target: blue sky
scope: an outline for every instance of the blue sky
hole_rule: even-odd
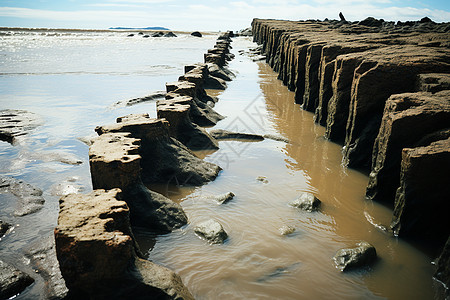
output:
[[[311,19],[338,19],[338,13],[342,11],[347,20],[361,20],[368,16],[394,21],[417,20],[426,16],[438,22],[450,22],[450,0],[423,1],[407,0],[266,0],[231,1],[221,0],[197,1],[155,0],[96,0],[92,1],[80,0],[0,0],[0,27],[36,27],[61,28],[105,29],[116,26],[133,27],[164,26],[174,30],[238,30],[249,26],[253,18],[266,18],[296,20]]]

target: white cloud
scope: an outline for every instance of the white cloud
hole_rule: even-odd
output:
[[[114,3],[95,3],[93,4],[87,4],[84,6],[91,7],[112,7],[112,8],[116,7],[127,8],[138,8],[147,7],[144,5],[132,4]]]

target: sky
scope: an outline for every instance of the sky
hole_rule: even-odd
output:
[[[437,22],[450,22],[450,0],[444,0],[419,1],[413,0],[262,0],[233,1],[219,0],[197,1],[160,0],[0,0],[0,1],[0,27],[61,28],[100,29],[107,29],[111,27],[131,27],[135,28],[159,26],[168,28],[172,30],[188,30],[213,31],[238,30],[250,27],[253,18],[263,18],[293,20],[322,19],[339,19],[338,15],[341,11],[348,21],[361,20],[369,16],[390,21],[418,20],[426,16]]]

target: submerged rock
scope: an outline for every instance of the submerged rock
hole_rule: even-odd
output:
[[[215,196],[212,198],[219,204],[224,204],[231,200],[235,197],[235,194],[231,192],[227,192],[227,193]]]
[[[295,200],[290,203],[291,206],[298,208],[305,211],[310,212],[317,211],[321,205],[321,201],[316,197],[312,194],[307,192],[304,192]]]
[[[342,271],[346,271],[355,268],[367,266],[373,263],[377,258],[376,249],[372,245],[368,243],[363,241],[356,244],[356,248],[340,249],[333,258],[337,268]]]
[[[214,129],[209,131],[209,134],[213,137],[218,140],[225,140],[229,139],[236,140],[259,141],[265,140],[264,139],[264,137],[260,135],[254,134],[242,133],[232,132],[227,130],[219,129]]]
[[[27,251],[25,255],[30,261],[32,266],[43,279],[45,283],[43,293],[46,299],[62,299],[67,296],[68,290],[62,277],[56,254],[54,235],[52,234],[51,236],[47,237],[32,245]]]
[[[256,180],[265,184],[269,183],[269,179],[268,181],[267,177],[263,176],[258,176],[256,179]]]
[[[222,244],[228,237],[227,233],[225,231],[220,223],[212,219],[210,219],[199,224],[194,228],[194,232],[201,238],[207,240],[209,243],[214,244]]]
[[[12,110],[9,109],[5,110],[0,110],[0,140],[5,141],[10,143],[14,143],[15,138],[26,134],[37,127],[42,124],[40,117],[34,113],[23,110]]]
[[[257,282],[262,283],[269,281],[274,280],[282,276],[287,275],[294,269],[295,269],[300,266],[300,262],[297,262],[287,266],[277,267],[268,273],[260,277],[256,280]]]
[[[135,105],[141,103],[151,101],[153,101],[164,98],[166,94],[166,92],[162,91],[157,91],[143,97],[126,100],[122,100],[115,103],[110,107],[113,108],[117,108]]]
[[[45,200],[42,196],[43,192],[39,189],[29,184],[17,179],[10,177],[0,176],[0,193],[10,193],[17,197],[18,201],[14,213],[15,216],[22,216],[30,214],[38,211],[44,206]]]
[[[68,195],[61,198],[58,224],[55,230],[56,253],[60,266],[61,273],[69,290],[69,298],[83,299],[142,299],[146,298],[157,299],[194,299],[183,284],[179,276],[170,270],[139,257],[140,252],[131,232],[129,211],[126,203],[120,200],[120,189],[114,189],[109,191],[101,190],[96,190],[86,195]]]
[[[8,299],[22,292],[23,290],[34,282],[34,279],[27,274],[21,271],[13,266],[8,264],[1,260],[0,261],[0,299]]]

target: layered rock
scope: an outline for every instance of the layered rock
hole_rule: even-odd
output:
[[[139,154],[142,158],[140,164],[142,168],[141,176],[144,183],[174,183],[190,185],[200,185],[215,179],[221,169],[217,165],[202,160],[196,157],[193,153],[177,140],[170,137],[169,132],[169,125],[167,121],[163,119],[152,119],[145,115],[139,115],[126,118],[120,118],[120,123],[97,127],[96,132],[101,135],[107,133],[130,133],[130,137],[140,139]]]
[[[414,148],[407,148],[403,149],[402,156],[400,180],[400,186],[397,192],[395,200],[395,205],[391,227],[395,234],[402,236],[411,236],[418,237],[431,243],[442,245],[450,234],[450,220],[447,214],[450,208],[450,202],[447,200],[450,193],[450,175],[448,171],[450,168],[450,138],[433,142],[426,146]]]
[[[16,138],[27,134],[37,127],[43,123],[39,116],[31,112],[23,110],[12,110],[9,109],[5,110],[0,110],[0,140],[8,142],[13,144]]]
[[[450,91],[444,91],[434,95],[426,92],[398,94],[390,97],[386,103],[379,132],[374,145],[372,156],[372,166],[367,189],[366,196],[370,199],[386,202],[392,204],[395,197],[395,192],[400,184],[400,168],[402,152],[402,148],[409,148],[419,146],[424,146],[424,142],[430,143],[430,141],[422,141],[424,137],[439,131],[444,130],[441,135],[436,135],[439,140],[450,136]],[[445,130],[447,127],[448,136],[445,137]]]
[[[141,178],[141,156],[138,154],[141,140],[130,137],[131,133],[106,133],[94,140],[89,152],[90,164],[92,181],[94,189],[108,189],[119,188],[123,191],[122,199],[126,201],[130,209],[132,224],[138,226],[157,231],[167,232],[180,227],[187,223],[187,218],[183,210],[180,205],[161,195],[146,188],[143,184]]]
[[[88,195],[73,194],[62,197],[60,201],[60,211],[55,232],[56,251],[62,275],[69,290],[69,297],[76,298],[86,298],[117,299],[125,298],[142,299],[146,298],[179,299],[194,299],[178,276],[170,270],[140,258],[131,232],[129,211],[126,203],[120,199],[120,189],[106,190],[95,190]]]

